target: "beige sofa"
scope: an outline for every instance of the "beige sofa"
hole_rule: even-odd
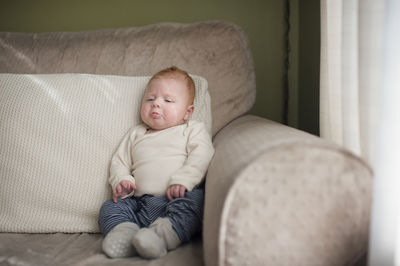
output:
[[[247,38],[241,29],[229,22],[212,21],[189,24],[165,23],[139,27],[82,32],[44,33],[40,34],[0,33],[0,73],[81,73],[132,76],[150,75],[167,66],[176,65],[207,80],[211,99],[213,140],[216,150],[207,175],[203,234],[187,244],[157,260],[149,261],[136,258],[110,260],[101,251],[102,236],[98,233],[86,232],[67,233],[59,232],[45,233],[1,232],[0,237],[0,265],[7,265],[246,265],[334,266],[343,265],[355,265],[366,254],[368,234],[372,176],[372,170],[358,157],[320,138],[266,119],[246,114],[253,105],[256,94],[255,76],[252,56]],[[0,204],[5,204],[1,194]]]

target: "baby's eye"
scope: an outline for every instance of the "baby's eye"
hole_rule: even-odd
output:
[[[165,99],[165,102],[170,103],[174,102],[173,101],[169,99]]]
[[[154,98],[150,97],[152,98],[147,98],[147,101],[154,101]]]

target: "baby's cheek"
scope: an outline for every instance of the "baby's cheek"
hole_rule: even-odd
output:
[[[144,105],[142,105],[140,110],[140,114],[142,118],[147,112],[147,110],[148,108]]]
[[[168,120],[171,121],[176,121],[178,116],[178,113],[176,109],[170,109],[164,114],[167,118],[168,116]]]

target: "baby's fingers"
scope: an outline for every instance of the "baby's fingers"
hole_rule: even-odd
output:
[[[115,191],[113,194],[113,202],[116,203],[117,203],[117,199],[118,197]]]
[[[184,196],[185,198],[185,194],[186,188],[184,186],[180,186],[179,189],[179,197],[183,198]]]
[[[137,190],[136,189],[137,187],[133,184],[131,183],[129,183],[129,191]]]
[[[171,192],[171,188],[170,186],[167,190],[167,196],[169,200],[172,200],[173,198]]]
[[[117,202],[117,198],[121,195],[121,191],[122,191],[121,185],[118,185],[115,189],[114,193],[113,194],[113,202],[115,203]]]

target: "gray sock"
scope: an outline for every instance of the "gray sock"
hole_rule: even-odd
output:
[[[147,228],[140,229],[138,233],[133,237],[132,242],[138,254],[143,257],[151,259],[158,258],[166,254],[170,250],[174,249],[179,246],[181,242],[178,236],[174,230],[173,231],[172,225],[168,218],[159,218]]]
[[[128,222],[124,222],[116,226],[108,233],[103,241],[102,247],[105,254],[112,258],[130,257],[138,254],[135,249],[132,245],[132,238],[136,235],[140,228],[134,223]]]
[[[153,231],[147,228],[143,228],[132,238],[132,243],[135,248],[137,252],[141,257],[149,259],[153,259],[158,258],[167,254],[166,246],[163,240]]]

